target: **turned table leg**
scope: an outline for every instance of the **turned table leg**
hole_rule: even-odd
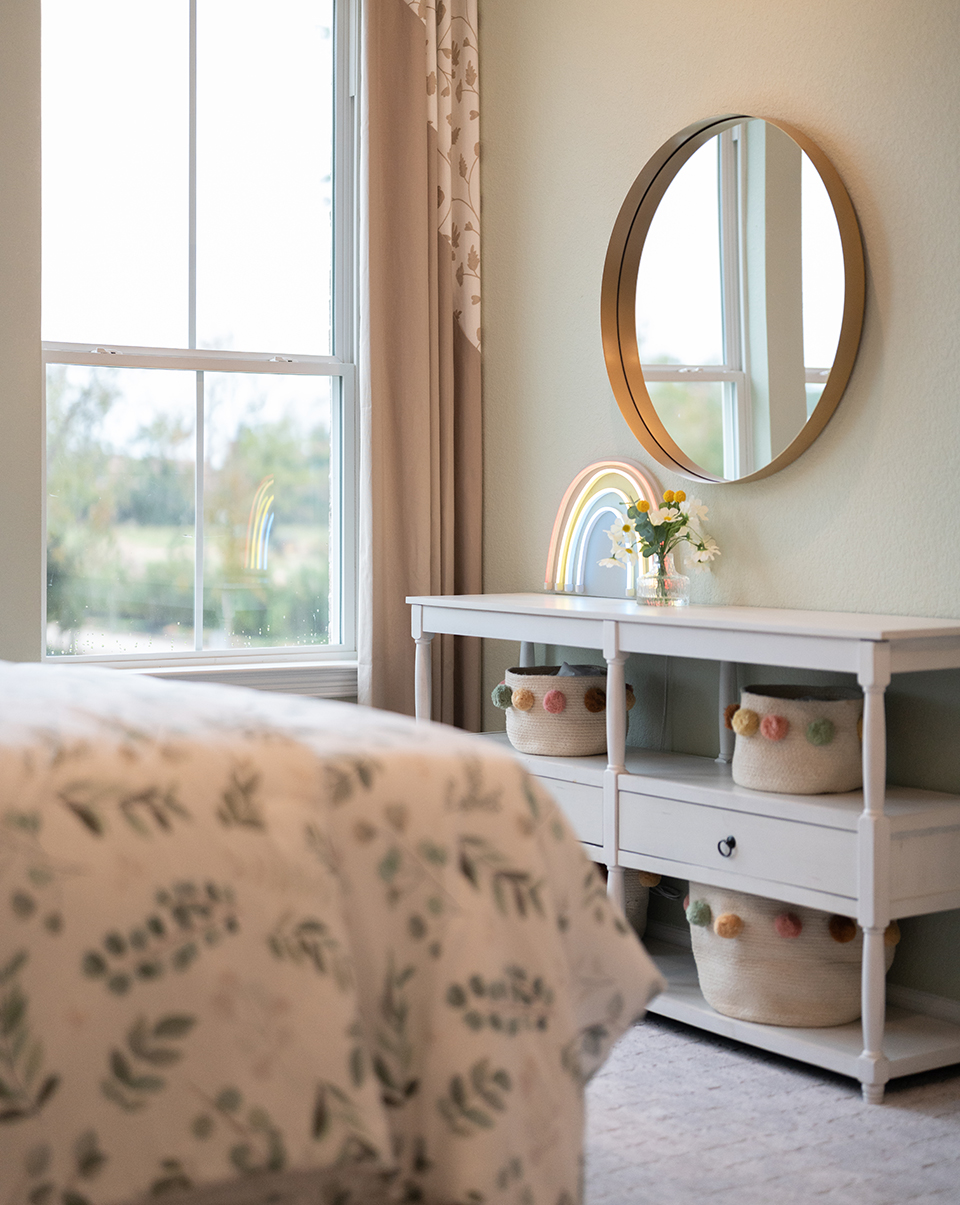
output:
[[[732,728],[727,727],[725,720],[725,710],[728,706],[739,702],[737,687],[737,663],[722,661],[720,665],[719,685],[719,753],[716,761],[723,763],[732,763],[735,740],[735,735]]]
[[[886,739],[884,709],[884,691],[890,680],[889,649],[882,653],[873,645],[858,676],[864,692],[863,738],[863,784],[864,806],[857,827],[859,895],[858,918],[863,930],[861,989],[863,1047],[859,1062],[864,1101],[880,1104],[889,1074],[889,1063],[883,1051],[884,1040],[886,979],[884,937],[890,917],[890,821],[885,812]]]
[[[432,665],[431,644],[435,633],[423,631],[422,622],[422,607],[414,605],[412,609],[412,634],[416,644],[415,657],[415,716],[418,721],[430,720],[432,715]]]
[[[862,999],[864,1049],[861,1056],[863,1100],[868,1103],[877,1104],[882,1103],[887,1070],[887,1060],[883,1052],[883,1045],[885,1021],[885,974],[884,927],[864,928]],[[871,1080],[864,1079],[863,1075],[869,1075]]]
[[[616,624],[604,624],[604,654],[607,664],[606,701],[606,729],[608,762],[603,779],[603,819],[604,855],[608,869],[607,892],[623,911],[625,905],[624,882],[624,869],[619,863],[619,775],[625,772],[625,753],[627,724],[625,672],[626,653],[620,652]]]

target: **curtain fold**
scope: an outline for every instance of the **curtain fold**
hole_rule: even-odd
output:
[[[406,595],[481,592],[482,450],[480,359],[480,210],[477,0],[363,0],[362,27],[360,290],[360,547],[359,697],[362,703],[412,714],[414,647]],[[480,719],[480,641],[440,635],[433,640],[433,718],[477,730]]]

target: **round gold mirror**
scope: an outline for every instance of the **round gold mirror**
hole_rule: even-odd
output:
[[[737,114],[695,123],[665,143],[644,167],[622,206],[609,243],[601,292],[601,326],[607,371],[621,411],[640,442],[664,466],[696,481],[748,481],[768,476],[793,461],[825,427],[846,387],[858,348],[864,303],[864,261],[859,229],[850,198],[829,159],[805,135],[780,122]]]

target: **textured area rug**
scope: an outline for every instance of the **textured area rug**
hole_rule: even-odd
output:
[[[960,1205],[960,1066],[890,1081],[882,1106],[865,1106],[855,1081],[763,1052],[652,1015],[626,1033],[588,1089],[586,1205],[812,1205]]]

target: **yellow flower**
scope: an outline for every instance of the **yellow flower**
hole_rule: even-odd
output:
[[[678,503],[683,502],[686,498],[685,491],[681,490],[674,493],[674,501]]]
[[[671,490],[666,490],[663,495],[663,501],[667,503],[673,502],[675,498],[675,493]]]
[[[637,508],[639,512],[644,513],[648,512],[650,508],[649,502],[645,500],[640,500],[637,504]]]

